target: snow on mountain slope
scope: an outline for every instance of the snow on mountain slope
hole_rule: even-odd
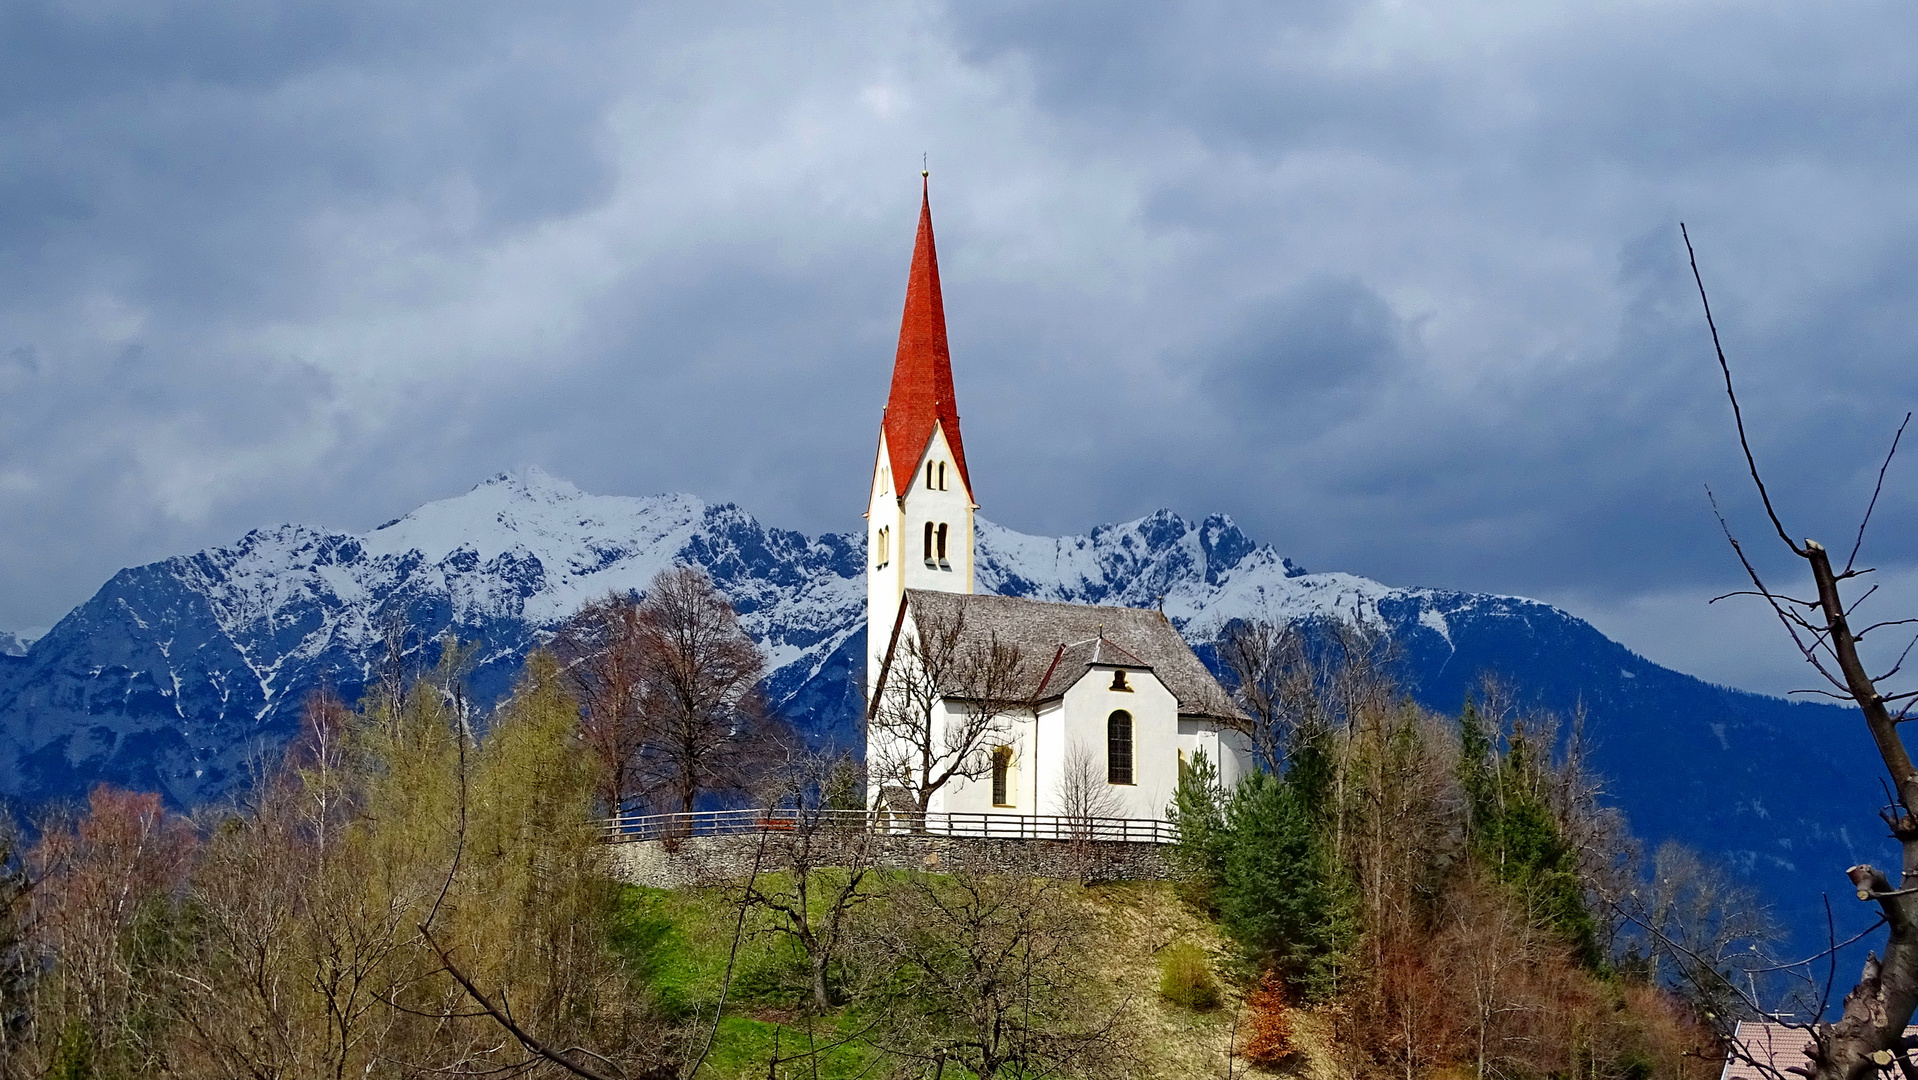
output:
[[[0,656],[23,656],[32,643],[46,633],[45,628],[30,628],[16,631],[0,631]]]
[[[506,692],[523,655],[589,598],[643,589],[662,567],[697,565],[727,593],[770,658],[769,697],[814,738],[857,746],[864,664],[864,551],[860,533],[808,536],[764,526],[738,508],[677,494],[638,498],[589,495],[536,469],[501,475],[359,536],[295,525],[253,531],[233,544],[122,571],[19,656],[0,651],[0,793],[27,803],[79,796],[99,780],[159,791],[183,806],[215,798],[245,778],[250,757],[269,754],[295,730],[301,701],[322,685],[353,699],[378,660],[388,620],[404,619],[414,660],[427,664],[447,631],[484,644],[471,689],[486,702]],[[1872,855],[1870,840],[1854,846],[1850,815],[1820,808],[1876,805],[1848,764],[1870,750],[1843,709],[1790,703],[1710,686],[1639,658],[1564,611],[1521,598],[1391,587],[1346,573],[1306,573],[1217,514],[1195,524],[1165,511],[1075,537],[1037,538],[978,521],[979,589],[1052,601],[1159,607],[1199,646],[1234,619],[1363,621],[1393,635],[1407,688],[1426,706],[1452,712],[1484,671],[1501,674],[1534,702],[1567,713],[1584,708],[1614,794],[1647,838],[1674,836],[1731,858],[1804,901],[1801,877]],[[1817,805],[1784,797],[1789,789],[1827,792]]]

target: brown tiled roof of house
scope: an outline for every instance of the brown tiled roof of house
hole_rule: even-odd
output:
[[[1162,612],[1139,609],[1040,602],[1014,597],[906,590],[906,606],[920,622],[963,620],[966,634],[992,637],[1019,650],[1021,663],[1014,682],[1035,705],[1058,697],[1092,666],[1139,668],[1151,671],[1177,698],[1180,715],[1236,721],[1244,718],[1227,693]]]
[[[1809,1068],[1809,1057],[1806,1052],[1812,1043],[1811,1033],[1802,1026],[1775,1022],[1741,1022],[1736,1025],[1733,1037],[1733,1046],[1719,1080],[1795,1080],[1798,1075],[1787,1071],[1793,1068]],[[1918,1025],[1906,1029],[1905,1041],[1909,1047],[1918,1036]]]
[[[1811,1035],[1806,1030],[1781,1023],[1740,1021],[1736,1026],[1733,1038],[1733,1049],[1729,1054],[1720,1080],[1776,1080],[1788,1067],[1808,1065],[1804,1049],[1811,1041]],[[1761,1063],[1757,1066],[1741,1058],[1741,1054]]]

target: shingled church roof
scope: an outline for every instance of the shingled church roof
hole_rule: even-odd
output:
[[[1058,698],[1094,665],[1148,669],[1176,696],[1180,715],[1235,721],[1244,718],[1229,696],[1162,612],[1131,608],[1052,603],[1010,597],[908,589],[904,596],[916,622],[949,624],[962,617],[966,636],[990,637],[1020,650],[1020,666],[1015,683],[1034,705]]]

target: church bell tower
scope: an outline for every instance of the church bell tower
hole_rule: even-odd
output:
[[[907,588],[971,594],[974,587],[974,504],[959,426],[930,212],[927,176],[922,172],[922,202],[890,392],[881,425],[868,508],[868,587],[867,688],[875,685]]]

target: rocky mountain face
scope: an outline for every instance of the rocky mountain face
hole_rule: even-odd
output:
[[[863,539],[858,533],[812,537],[764,526],[740,509],[681,495],[634,498],[593,496],[535,470],[502,475],[359,536],[291,525],[252,532],[234,544],[123,571],[20,654],[0,636],[0,792],[24,804],[78,797],[99,781],[158,791],[185,807],[228,793],[296,730],[301,702],[326,685],[352,700],[377,668],[389,620],[403,618],[413,659],[425,665],[446,632],[484,644],[470,687],[485,702],[505,693],[522,656],[589,598],[643,588],[660,569],[679,562],[703,568],[730,597],[769,657],[768,693],[784,714],[817,740],[858,745],[864,627]],[[1201,650],[1232,619],[1361,621],[1390,631],[1403,655],[1402,680],[1423,705],[1453,713],[1483,672],[1504,676],[1526,699],[1567,714],[1581,707],[1612,797],[1648,843],[1674,837],[1732,862],[1770,889],[1789,921],[1806,925],[1823,888],[1843,894],[1843,867],[1885,854],[1868,812],[1878,802],[1869,743],[1854,713],[1822,704],[1796,704],[1706,684],[1646,661],[1562,610],[1521,598],[1390,587],[1347,573],[1306,573],[1217,514],[1196,524],[1166,511],[1076,537],[1038,539],[980,521],[977,584],[982,591],[1068,602],[1160,607]]]

